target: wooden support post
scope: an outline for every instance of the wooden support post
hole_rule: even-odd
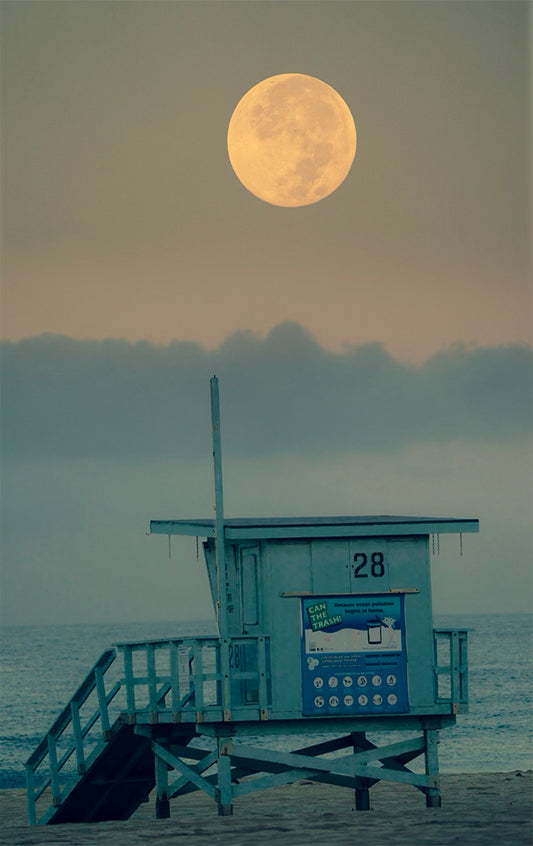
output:
[[[369,791],[369,783],[367,779],[358,778],[356,781],[355,796],[355,811],[365,811],[371,810]]]
[[[168,796],[168,767],[166,762],[158,755],[154,748],[154,760],[156,787],[155,814],[156,819],[166,819],[170,818],[170,808]]]
[[[268,703],[267,680],[266,642],[264,637],[259,637],[257,643],[258,689],[260,716],[261,720],[268,720]]]
[[[356,778],[355,797],[355,811],[371,810],[369,793],[370,783],[368,779],[362,778]],[[354,753],[355,754],[358,748],[367,748],[366,736],[365,732],[355,733],[352,732],[351,736]]]
[[[231,771],[231,757],[224,752],[225,737],[224,738],[217,738],[218,755],[217,762],[217,788],[215,793],[215,797],[218,805],[218,815],[221,816],[233,815],[232,796]]]
[[[438,749],[438,731],[434,729],[424,729],[424,744],[425,766],[426,775],[434,777],[438,786],[433,788],[429,787],[425,789],[427,807],[441,807],[441,798],[439,782]]]

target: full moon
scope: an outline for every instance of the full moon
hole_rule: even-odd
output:
[[[316,78],[296,72],[268,77],[250,89],[238,103],[229,122],[227,138],[228,155],[235,174],[244,186],[258,198],[273,205],[288,207],[298,207],[316,203],[336,190],[349,173],[356,152],[356,129],[350,109],[340,95],[331,86]]]

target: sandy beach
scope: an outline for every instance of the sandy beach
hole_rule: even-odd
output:
[[[313,846],[326,843],[349,844],[356,842],[370,846],[441,846],[445,844],[530,846],[533,841],[533,771],[517,772],[442,775],[442,809],[426,809],[423,795],[415,789],[403,785],[379,783],[371,790],[372,811],[353,813],[353,792],[346,789],[305,781],[245,796],[235,801],[233,817],[218,818],[215,804],[203,794],[196,793],[171,801],[171,820],[155,820],[153,802],[146,803],[129,821],[29,827],[26,818],[25,790],[0,790],[2,843],[8,846],[38,846],[42,844],[67,844],[71,846],[130,846],[162,844],[166,846],[212,846],[251,846],[259,842],[281,846]]]

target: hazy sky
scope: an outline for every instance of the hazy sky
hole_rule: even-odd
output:
[[[209,516],[212,510],[208,377],[216,371],[221,381],[227,512],[231,515],[404,513],[482,518],[481,535],[465,538],[463,558],[448,538],[433,566],[435,605],[439,611],[521,611],[531,607],[531,175],[530,6],[523,2],[131,2],[44,2],[2,3],[2,134],[3,540],[4,618],[7,623],[169,619],[210,613],[203,570],[189,541],[176,541],[170,562],[165,539],[144,537],[150,518]],[[271,206],[247,193],[230,168],[225,133],[235,104],[249,88],[267,76],[286,72],[310,73],[333,86],[351,107],[359,145],[351,172],[339,189],[320,203],[295,210]]]

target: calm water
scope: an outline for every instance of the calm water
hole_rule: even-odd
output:
[[[24,762],[37,745],[103,650],[116,642],[214,633],[213,623],[203,621],[183,624],[168,623],[74,626],[10,627],[3,629],[0,659],[0,788],[24,786]],[[533,636],[531,615],[455,616],[436,616],[434,625],[445,627],[466,626],[474,630],[469,633],[469,667],[470,713],[458,716],[457,726],[442,732],[439,753],[442,772],[504,771],[533,769]]]

